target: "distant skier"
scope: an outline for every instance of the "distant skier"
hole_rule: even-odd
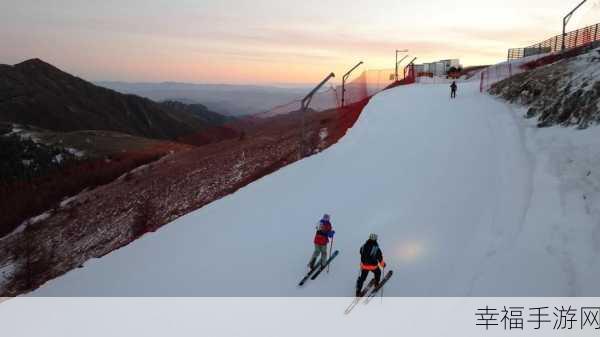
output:
[[[384,268],[386,264],[383,259],[383,255],[381,250],[378,245],[377,240],[378,238],[376,234],[370,234],[368,239],[364,245],[360,248],[361,262],[361,273],[356,284],[356,297],[360,296],[361,291],[363,287],[364,282],[368,276],[369,272],[373,272],[375,280],[374,283],[374,288],[378,288],[381,277],[381,272],[380,267]]]
[[[452,99],[456,98],[457,86],[456,82],[454,80],[450,86],[451,90],[451,99]]]
[[[320,254],[320,263],[321,267],[324,267],[327,260],[327,244],[329,243],[329,239],[334,237],[335,232],[332,227],[330,220],[330,215],[324,214],[318,225],[316,227],[316,233],[314,239],[314,251],[310,260],[308,266],[311,270],[315,268],[315,263]]]

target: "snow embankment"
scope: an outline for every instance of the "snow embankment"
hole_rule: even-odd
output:
[[[402,86],[377,94],[366,107],[355,127],[336,145],[318,154],[282,169],[251,184],[233,194],[185,216],[125,247],[50,282],[35,292],[34,296],[352,296],[359,265],[358,249],[370,232],[377,232],[389,267],[396,272],[384,291],[387,296],[534,296],[599,295],[596,286],[600,271],[598,259],[597,223],[593,224],[596,208],[590,206],[588,214],[583,204],[592,205],[597,195],[590,191],[577,199],[579,184],[571,180],[586,164],[574,170],[562,158],[550,155],[571,135],[554,136],[528,126],[509,105],[478,92],[479,83],[473,82],[460,85],[458,99],[450,101],[448,84]],[[324,212],[330,213],[337,233],[333,247],[342,251],[326,274],[298,289],[297,283],[306,270],[306,264],[311,253],[314,224]],[[582,150],[579,156],[592,166],[598,167],[592,144],[589,152]]]
[[[600,292],[594,282],[600,275],[600,131],[597,127],[581,130],[557,127],[539,129],[535,122],[522,120],[523,127],[526,131],[527,146],[530,152],[535,154],[536,162],[533,178],[533,190],[532,203],[527,215],[527,223],[538,223],[544,230],[536,230],[535,226],[527,229],[524,237],[531,237],[529,241],[522,241],[521,245],[531,251],[543,251],[547,254],[542,261],[530,261],[535,268],[559,265],[563,272],[555,274],[552,281],[539,276],[540,287],[547,287],[550,283],[563,284],[559,291],[549,289],[541,291],[541,295],[566,296],[598,296]],[[516,115],[522,116],[524,112],[523,108],[515,106]],[[543,260],[547,260],[549,264],[541,264]]]

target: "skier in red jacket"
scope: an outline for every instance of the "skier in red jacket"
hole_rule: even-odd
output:
[[[327,244],[329,243],[329,239],[334,237],[335,232],[333,229],[330,221],[330,217],[328,214],[324,214],[318,225],[316,227],[316,233],[314,239],[314,251],[309,262],[308,266],[311,270],[315,268],[315,263],[320,254],[321,255],[320,262],[321,267],[324,267],[327,260]]]

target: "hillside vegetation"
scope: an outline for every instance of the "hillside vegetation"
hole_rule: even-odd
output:
[[[538,118],[538,127],[546,127],[554,125],[571,126],[576,126],[583,129],[600,122],[600,48],[598,48],[574,57],[564,59],[511,77],[497,83],[491,87],[490,93],[500,96],[511,102],[518,103],[528,106],[526,117],[531,118]]]

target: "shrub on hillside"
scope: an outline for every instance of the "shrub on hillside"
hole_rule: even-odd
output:
[[[46,175],[14,182],[4,182],[0,183],[0,236],[1,237],[9,233],[26,220],[42,213],[57,206],[63,198],[76,195],[86,188],[91,188],[110,183],[123,174],[137,167],[159,159],[164,154],[150,153],[142,153],[136,154],[128,153],[119,156],[117,160],[107,161],[103,159],[77,163]]]
[[[7,183],[24,180],[30,180],[36,177],[46,175],[76,161],[76,157],[63,149],[38,143],[28,139],[23,139],[19,136],[15,135],[0,136],[0,183]]]

